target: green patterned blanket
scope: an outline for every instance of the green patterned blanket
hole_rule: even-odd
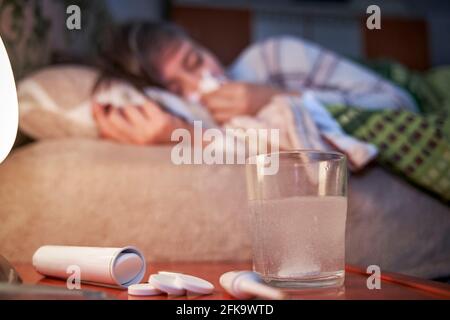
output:
[[[450,203],[450,67],[438,68],[422,74],[411,71],[401,65],[393,63],[382,62],[370,65],[373,69],[393,82],[409,91],[416,100],[421,110],[420,114],[407,111],[391,110],[370,111],[353,108],[349,106],[328,106],[329,110],[345,131],[355,137],[373,144],[379,148],[379,155],[377,159],[380,165],[402,176],[415,185],[433,194],[445,202]]]

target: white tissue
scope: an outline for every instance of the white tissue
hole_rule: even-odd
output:
[[[109,104],[113,106],[118,108],[123,107],[129,105],[142,105],[146,102],[147,98],[141,93],[131,85],[121,82],[100,91],[95,95],[95,101],[100,104],[105,105]]]
[[[204,70],[201,75],[201,78],[198,87],[197,91],[194,92],[190,94],[187,98],[190,102],[197,103],[199,103],[201,97],[204,95],[219,89],[224,80],[218,77],[213,76],[211,72],[210,71]]]
[[[212,75],[210,71],[206,71],[202,72],[202,78],[199,84],[199,91],[201,95],[207,94],[216,90],[220,87],[221,83],[221,81],[217,78]]]

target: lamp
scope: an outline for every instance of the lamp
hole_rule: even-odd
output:
[[[16,89],[14,77],[6,49],[0,36],[0,163],[5,159],[13,147],[17,133],[18,125],[18,105]],[[0,254],[0,282],[6,281],[20,283],[21,279],[9,263]]]
[[[16,138],[18,127],[18,103],[15,82],[13,73],[7,52],[2,40],[0,36],[0,163],[7,157],[13,146]]]

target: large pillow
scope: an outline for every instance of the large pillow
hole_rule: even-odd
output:
[[[127,82],[117,80],[112,82],[94,94],[94,88],[99,75],[99,71],[91,67],[70,65],[48,67],[29,76],[18,84],[18,94],[20,113],[20,129],[28,135],[36,139],[62,138],[69,137],[94,138],[98,137],[97,127],[93,118],[91,105],[93,100],[106,104],[111,104],[119,107],[124,105],[133,104],[140,105],[146,100],[145,96]],[[161,100],[160,91],[156,101],[163,100],[170,94],[165,91]],[[153,91],[157,89],[148,89]]]
[[[36,139],[59,138],[74,136],[90,138],[94,138],[98,136],[96,127],[91,114],[92,90],[99,74],[95,69],[81,66],[57,66],[44,69],[29,76],[17,85],[20,114],[20,129],[28,135]]]
[[[119,107],[130,104],[139,105],[149,98],[168,109],[173,113],[188,121],[192,121],[199,118],[204,120],[206,126],[213,126],[214,122],[206,110],[198,104],[188,103],[180,98],[164,90],[150,87],[146,88],[144,94],[125,81],[117,80],[110,82],[108,86],[104,86],[94,94],[93,90],[98,78],[99,73],[96,69],[83,66],[63,65],[46,68],[29,76],[18,84],[18,94],[20,113],[20,129],[33,138],[40,139],[74,137],[83,138],[98,138],[98,131],[92,115],[91,104],[94,99],[100,103],[113,105]]]

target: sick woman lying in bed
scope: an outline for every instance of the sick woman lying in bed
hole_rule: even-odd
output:
[[[416,172],[423,172],[422,166],[449,151],[449,145],[435,126],[416,113],[419,109],[408,92],[366,68],[306,40],[290,37],[278,37],[254,44],[247,48],[229,68],[225,69],[213,54],[190,38],[185,32],[175,25],[141,23],[127,25],[117,31],[103,53],[105,72],[99,82],[98,89],[112,77],[128,81],[145,93],[147,87],[157,87],[165,89],[189,102],[203,106],[216,125],[234,128],[265,127],[281,129],[281,148],[293,148],[336,149],[347,154],[350,164],[357,168],[362,168],[375,157],[391,169],[398,172],[414,183],[450,199],[448,168],[444,168],[437,174],[447,178],[438,188],[435,182]],[[168,105],[162,105],[150,99],[137,105],[129,105],[117,107],[94,102],[93,113],[102,136],[122,143],[141,144],[159,144],[170,143],[173,130],[180,128],[192,129],[192,120],[203,120],[181,116]],[[430,150],[410,150],[430,143],[434,147]],[[418,134],[408,129],[422,127],[422,132]],[[432,152],[439,149],[442,154],[436,155]]]

